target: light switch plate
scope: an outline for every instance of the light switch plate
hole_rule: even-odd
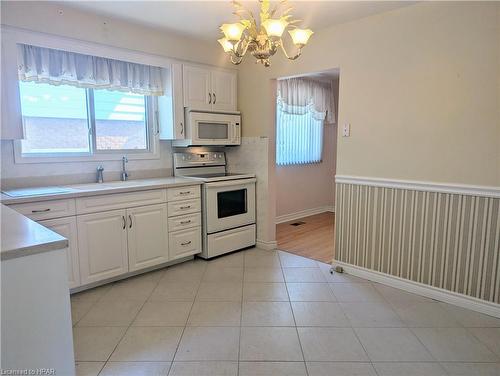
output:
[[[349,137],[350,135],[350,123],[345,123],[343,126],[343,137]]]

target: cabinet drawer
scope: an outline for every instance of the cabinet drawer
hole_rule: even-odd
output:
[[[199,212],[201,211],[201,201],[199,198],[197,199],[169,202],[168,205],[168,216],[170,217]]]
[[[207,253],[209,258],[214,257],[229,252],[246,247],[254,246],[256,242],[256,228],[255,223],[251,225],[242,227],[208,235]]]
[[[54,200],[10,205],[9,207],[26,216],[34,220],[44,220],[72,216],[76,214],[75,205],[75,199],[66,199],[64,200]]]
[[[169,233],[169,250],[170,260],[174,260],[180,258],[196,254],[201,252],[201,227],[197,227],[190,229],[177,231]]]
[[[170,218],[169,217],[168,224],[168,228],[169,232],[190,228],[197,227],[201,226],[201,213],[192,214]]]
[[[76,199],[76,210],[78,214],[83,214],[113,210],[133,207],[147,205],[157,204],[166,202],[166,189],[160,189],[156,190],[152,190],[113,194],[79,198]]]
[[[168,201],[174,201],[198,198],[200,197],[200,187],[201,186],[198,185],[194,186],[190,186],[174,188],[168,188],[167,193]]]

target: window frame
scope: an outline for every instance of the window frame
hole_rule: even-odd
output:
[[[86,93],[88,132],[90,151],[81,153],[75,152],[63,153],[22,153],[22,140],[14,140],[14,161],[19,164],[30,163],[46,163],[69,162],[98,161],[106,161],[121,160],[125,154],[129,160],[146,160],[159,159],[159,128],[158,119],[156,114],[157,104],[157,98],[150,96],[145,96],[145,106],[146,112],[145,116],[146,128],[146,139],[148,146],[147,150],[128,149],[112,150],[97,150],[96,143],[96,130],[93,89],[84,89]]]

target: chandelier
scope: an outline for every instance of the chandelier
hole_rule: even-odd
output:
[[[240,64],[247,52],[251,53],[257,60],[260,63],[267,67],[270,66],[270,57],[274,55],[280,47],[285,55],[289,60],[295,60],[301,55],[302,49],[307,43],[310,37],[314,33],[309,29],[302,29],[295,27],[301,20],[294,20],[290,12],[294,9],[287,2],[287,0],[282,0],[270,11],[270,0],[258,0],[261,4],[260,17],[260,24],[258,25],[253,13],[245,8],[242,4],[237,1],[231,1],[236,10],[232,13],[239,17],[240,21],[236,23],[226,24],[221,25],[220,28],[225,37],[218,40],[225,52],[229,54],[232,63],[236,65]],[[289,55],[286,50],[283,43],[282,36],[287,27],[293,43],[298,51],[293,55]]]

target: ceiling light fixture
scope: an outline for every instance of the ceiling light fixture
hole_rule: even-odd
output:
[[[241,63],[246,53],[249,52],[258,60],[256,61],[267,67],[270,66],[270,57],[274,55],[279,47],[281,48],[285,56],[290,60],[295,60],[301,55],[302,49],[307,43],[313,32],[309,29],[300,29],[295,26],[301,20],[294,20],[290,12],[293,10],[286,0],[282,0],[270,11],[270,0],[258,0],[261,4],[260,17],[260,25],[258,25],[253,13],[245,8],[237,1],[231,1],[236,10],[232,13],[239,17],[240,21],[236,23],[226,24],[221,25],[220,28],[225,37],[218,40],[225,52],[229,54],[233,64],[237,65]],[[282,38],[283,33],[287,28],[293,43],[296,47],[297,51],[295,55],[290,56],[285,49]]]

